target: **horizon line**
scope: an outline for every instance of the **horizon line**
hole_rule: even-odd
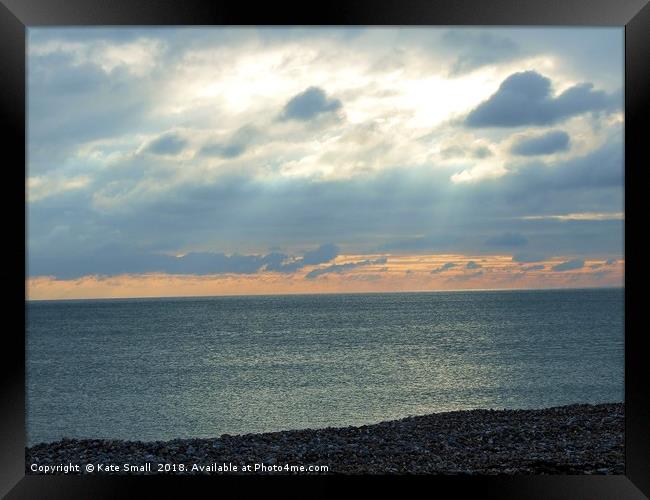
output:
[[[25,302],[52,302],[75,301],[123,300],[170,299],[215,298],[254,297],[310,296],[329,295],[364,295],[397,294],[438,293],[479,292],[501,292],[534,291],[586,290],[601,289],[625,289],[624,283],[623,285],[568,287],[523,288],[487,288],[459,289],[413,290],[381,291],[370,292],[366,291],[354,292],[317,292],[307,293],[297,292],[293,293],[239,294],[210,295],[152,296],[110,297],[66,298],[37,299],[31,298],[25,298]]]

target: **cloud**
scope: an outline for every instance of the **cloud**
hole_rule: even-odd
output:
[[[522,156],[549,155],[561,151],[567,151],[569,148],[569,143],[570,139],[568,133],[558,130],[556,131],[550,131],[543,134],[527,137],[522,137],[515,142],[511,148],[511,153]]]
[[[332,244],[326,244],[322,245],[316,249],[305,253],[302,261],[304,265],[315,265],[330,261],[337,257],[339,255],[340,249],[336,245]]]
[[[238,157],[244,153],[246,149],[246,146],[242,144],[232,143],[228,144],[213,143],[203,146],[200,151],[200,154],[204,156],[214,156],[227,159],[230,159]]]
[[[340,248],[333,244],[324,244],[313,250],[306,252],[302,258],[290,260],[277,260],[266,265],[266,270],[287,273],[292,273],[307,265],[316,265],[330,261],[339,256]]]
[[[335,241],[351,255],[395,253],[476,255],[495,250],[484,242],[507,232],[527,235],[528,247],[503,247],[514,252],[529,247],[546,255],[615,256],[622,255],[623,221],[590,221],[519,220],[524,216],[620,212],[623,202],[623,167],[622,126],[617,116],[604,117],[597,138],[581,119],[566,125],[583,149],[573,148],[570,158],[549,158],[545,163],[528,156],[504,165],[504,177],[457,185],[450,182],[451,175],[483,154],[477,144],[493,148],[493,156],[479,163],[502,163],[502,147],[508,130],[457,130],[457,125],[441,124],[436,136],[444,145],[459,144],[463,149],[456,165],[438,164],[435,143],[416,140],[423,134],[421,118],[442,104],[440,118],[448,117],[448,108],[460,112],[470,99],[484,99],[483,74],[444,83],[439,92],[429,86],[457,55],[471,54],[470,43],[460,42],[467,33],[475,45],[483,39],[473,30],[459,29],[458,52],[440,46],[436,30],[363,29],[353,38],[346,29],[168,29],[30,29],[28,65],[29,121],[28,241],[30,269],[75,273],[74,262],[91,275],[112,269],[105,245],[115,243],[122,247],[120,260],[132,256],[133,262],[118,266],[142,273],[150,269],[149,256],[192,250],[218,250],[227,255],[262,255],[266,268],[288,273],[298,268],[303,252],[325,241]],[[622,46],[621,30],[570,30],[557,44],[557,29],[506,33],[528,55],[527,41],[534,37],[538,53],[558,64],[549,72],[571,67],[574,81],[591,81],[608,90],[620,87],[622,61],[600,56],[603,47]],[[321,105],[314,117],[326,119],[342,107],[351,120],[337,120],[336,127],[320,130],[306,122],[280,123],[274,121],[296,94],[316,83],[321,89]],[[143,142],[177,130],[191,143],[181,155],[132,154]],[[124,48],[142,38],[161,41],[146,71],[141,71]],[[242,132],[249,123],[263,131],[264,147]],[[593,51],[594,41],[600,52],[587,72],[575,69]],[[289,164],[305,165],[305,175],[287,175]],[[110,69],[99,56],[112,46]],[[84,52],[81,58],[66,48],[75,42]],[[190,158],[187,152],[196,145],[206,149]],[[273,247],[292,250],[286,253],[266,253]],[[263,83],[254,77],[261,72],[270,76]],[[485,29],[498,38],[506,32]],[[441,99],[422,98],[433,93]]]
[[[321,114],[333,112],[341,108],[342,104],[340,100],[336,99],[328,98],[323,90],[317,87],[313,86],[300,93],[290,99],[285,105],[281,115],[281,119],[286,120],[292,120],[307,121],[312,119]]]
[[[324,274],[335,273],[339,274],[359,267],[371,265],[385,264],[387,261],[387,257],[382,257],[374,260],[370,259],[342,264],[336,264],[323,268],[316,269],[308,273],[305,277],[307,279],[314,279]]]
[[[457,266],[457,264],[456,263],[448,262],[439,267],[432,270],[430,274],[438,274],[444,272]]]
[[[480,277],[480,276],[484,275],[484,271],[481,270],[473,273],[459,274],[460,275],[451,276],[446,280],[448,281],[464,281],[469,280]]]
[[[103,248],[95,250],[92,255],[51,258],[43,258],[31,262],[28,269],[31,276],[54,276],[60,279],[72,279],[87,275],[110,276],[125,274],[137,274],[158,273],[194,275],[235,274],[251,274],[263,271],[292,273],[307,265],[326,262],[336,257],[337,247],[329,244],[323,245],[317,249],[305,253],[303,257],[293,257],[279,252],[257,255],[227,254],[220,252],[190,252],[181,256],[166,255],[157,253],[130,250],[110,243]]]
[[[556,97],[551,96],[551,80],[534,71],[526,71],[510,75],[504,80],[495,94],[479,105],[466,116],[465,123],[467,127],[514,127],[526,125],[549,125],[564,119],[587,112],[620,109],[622,102],[620,93],[608,94],[600,90],[594,90],[592,83],[583,83],[572,86]]]
[[[109,76],[98,66],[89,62],[77,64],[70,54],[53,53],[48,55],[28,57],[27,81],[29,100],[27,139],[29,151],[29,168],[31,172],[43,171],[61,167],[67,159],[75,153],[75,148],[84,142],[100,140],[124,134],[134,134],[140,131],[155,92],[152,79],[137,78],[125,72],[115,71]]]
[[[468,148],[464,148],[456,145],[444,148],[440,152],[441,157],[446,159],[455,158],[463,158],[470,157],[476,159],[482,159],[487,158],[493,155],[492,150],[487,146],[483,145],[479,145]]]
[[[213,142],[206,144],[200,149],[199,154],[203,156],[214,156],[227,159],[237,158],[247,151],[250,146],[256,142],[260,135],[259,130],[249,125],[241,128],[225,143],[217,142]]]
[[[513,262],[524,263],[538,262],[546,260],[548,258],[545,256],[540,254],[530,253],[521,253],[515,254],[512,258]]]
[[[624,220],[624,212],[607,212],[603,213],[587,212],[583,213],[555,214],[527,216],[519,217],[524,220],[547,220],[570,221],[596,221],[619,220]]]
[[[162,256],[158,258],[161,267],[154,270],[174,274],[193,274],[197,275],[206,274],[219,274],[224,273],[249,274],[257,272],[264,266],[267,256],[247,255],[226,255],[222,253],[202,252],[193,252],[180,257],[170,257],[166,258]],[[163,268],[163,264],[168,264]]]
[[[611,266],[617,262],[617,260],[612,258],[610,258],[603,262],[599,263],[595,263],[589,266],[590,268],[595,269],[601,268],[605,266]]]
[[[256,255],[227,254],[216,252],[191,252],[179,257],[124,248],[114,245],[108,245],[102,248],[97,249],[90,255],[50,258],[45,257],[31,262],[28,268],[31,276],[54,276],[59,279],[72,279],[87,275],[110,276],[125,274],[140,274],[157,273],[203,275],[230,273],[235,274],[251,274],[259,271],[272,256]]]
[[[56,272],[58,258],[63,269],[71,259],[89,263],[84,269],[91,274],[102,272],[101,259],[92,258],[104,245],[117,242],[136,256],[142,251],[166,253],[192,249],[218,249],[227,253],[265,254],[267,248],[311,248],[324,241],[335,241],[349,253],[431,254],[438,253],[476,255],[476,251],[513,250],[515,254],[617,256],[623,253],[623,220],[570,221],[518,219],[533,214],[616,212],[623,204],[623,165],[621,145],[613,142],[586,156],[545,165],[532,162],[499,179],[450,187],[449,170],[425,165],[408,168],[392,168],[351,178],[318,181],[302,178],[255,177],[242,169],[216,177],[207,176],[176,183],[168,182],[157,166],[168,158],[142,154],[138,161],[116,162],[110,168],[94,172],[85,186],[29,201],[28,227],[30,271],[44,268]],[[485,241],[515,244],[519,238],[503,240],[504,233],[530,237],[526,246],[488,246]],[[287,273],[296,265],[289,259],[269,265]],[[52,237],[52,230],[59,226],[68,226],[70,237]],[[96,200],[100,195],[111,204],[98,206]]]
[[[537,265],[525,266],[521,268],[524,271],[533,271],[542,270],[546,267],[543,265],[539,264]]]
[[[584,260],[580,259],[574,259],[556,265],[552,267],[552,270],[555,271],[561,272],[580,269],[584,267]]]
[[[473,158],[478,159],[483,159],[492,156],[493,154],[490,148],[486,146],[478,146],[473,149],[471,154]]]
[[[518,233],[513,233],[507,232],[494,237],[490,238],[485,243],[490,246],[505,247],[517,247],[526,245],[529,241],[524,236]]]
[[[596,272],[591,274],[592,277],[598,280],[601,280],[609,276],[610,275],[610,271],[608,270],[604,271],[602,271]]]
[[[460,49],[460,53],[451,66],[449,73],[453,76],[458,76],[484,66],[509,60],[519,55],[520,51],[519,47],[511,38],[486,31],[476,32],[465,30],[449,30],[442,36],[441,40],[449,49],[454,50]]]
[[[478,269],[482,267],[481,265],[473,261],[469,261],[466,265],[466,269]]]
[[[381,280],[382,279],[382,275],[378,274],[363,274],[361,275],[355,275],[351,276],[348,278],[349,280],[367,282],[376,282]],[[387,269],[383,268],[382,270],[383,272]]]
[[[160,155],[175,155],[184,150],[187,144],[187,140],[175,133],[168,133],[159,137],[151,142],[146,146],[145,151]]]

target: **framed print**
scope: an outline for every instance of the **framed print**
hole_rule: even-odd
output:
[[[293,10],[274,5],[255,10],[230,2],[82,2],[2,0],[2,104],[10,177],[3,199],[8,220],[5,308],[11,319],[4,365],[3,492],[8,498],[113,497],[159,487],[184,493],[198,484],[326,489],[359,481],[401,490],[412,482],[440,491],[497,498],[642,498],[649,494],[646,386],[639,309],[639,244],[634,241],[642,147],[641,130],[647,111],[650,8],[645,1],[561,3],[444,1],[328,3],[320,9]]]

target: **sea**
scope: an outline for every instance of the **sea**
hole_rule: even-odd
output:
[[[624,288],[599,289],[299,295],[32,301],[26,302],[26,424],[28,445],[68,438],[99,438],[149,441],[218,436],[294,429],[356,426],[428,413],[483,408],[540,408],[577,403],[623,402],[624,395]]]

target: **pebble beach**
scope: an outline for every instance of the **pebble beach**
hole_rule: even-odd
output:
[[[273,474],[527,474],[624,474],[624,404],[581,404],[534,410],[471,410],[424,415],[356,427],[310,429],[230,436],[226,434],[214,439],[180,439],[150,442],[111,440],[87,440],[65,439],[26,448],[26,474],[98,473],[121,474],[246,474],[250,473]],[[92,463],[92,471],[85,470]]]

